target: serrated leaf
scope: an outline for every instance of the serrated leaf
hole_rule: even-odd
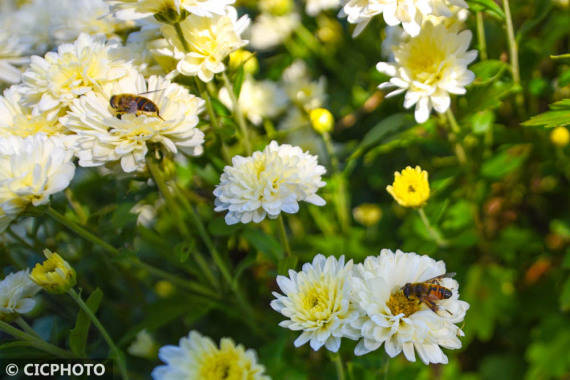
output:
[[[91,320],[84,311],[80,310],[78,313],[75,326],[69,333],[69,345],[72,352],[77,355],[82,357],[86,356],[85,348],[87,343],[88,333],[91,324]],[[85,302],[91,311],[95,314],[99,307],[103,297],[103,292],[98,288],[94,291],[93,291]]]
[[[547,128],[554,128],[554,127],[570,125],[570,99],[565,99],[555,103],[550,106],[551,110],[541,114],[537,115],[526,121],[521,124],[527,126],[543,126]]]
[[[479,9],[483,10],[492,15],[502,20],[506,19],[505,18],[505,14],[501,7],[496,4],[493,0],[466,0],[470,7],[470,8]]]

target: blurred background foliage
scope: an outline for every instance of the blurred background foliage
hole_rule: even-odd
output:
[[[402,106],[402,98],[385,99],[375,87],[387,79],[374,68],[381,56],[384,23],[377,17],[358,39],[350,36],[351,28],[332,11],[315,18],[303,16],[304,29],[296,31],[283,47],[256,54],[261,68],[255,77],[278,80],[286,67],[299,57],[309,65],[313,78],[326,77],[328,107],[338,120],[331,135],[340,170],[334,172],[327,154],[320,153],[322,163],[327,165],[327,186],[320,192],[327,201],[327,207],[303,206],[298,214],[286,216],[292,249],[302,262],[310,261],[315,254],[344,255],[358,262],[384,248],[418,252],[445,261],[449,271],[456,271],[463,299],[471,304],[464,323],[463,349],[447,353],[451,362],[445,366],[406,362],[402,355],[389,361],[383,349],[361,357],[353,357],[354,342],[345,340],[341,349],[351,379],[533,379],[570,378],[570,160],[570,147],[553,144],[550,137],[552,128],[564,123],[563,115],[550,115],[523,125],[533,116],[547,112],[551,104],[570,97],[570,60],[550,58],[570,51],[570,12],[546,0],[512,1],[511,6],[520,55],[521,85],[513,83],[509,61],[509,51],[500,4],[489,1],[471,1],[472,11],[466,26],[475,32],[475,10],[483,13],[488,59],[471,65],[477,77],[464,97],[456,98],[453,104],[467,158],[464,164],[457,162],[443,118],[436,115],[420,126]],[[204,156],[164,163],[163,169],[170,180],[176,180],[195,209],[255,310],[255,319],[247,321],[228,289],[212,295],[199,294],[160,279],[154,272],[130,265],[133,256],[173,274],[208,284],[195,262],[197,253],[207,256],[207,249],[192,225],[187,209],[178,210],[190,227],[192,237],[180,236],[171,210],[163,206],[154,185],[145,177],[106,175],[100,171],[80,169],[71,190],[55,199],[52,206],[120,250],[114,257],[42,216],[25,219],[2,238],[0,259],[5,273],[34,265],[44,247],[59,252],[75,267],[84,298],[98,289],[104,294],[97,314],[124,350],[141,330],[146,329],[159,345],[174,344],[192,328],[214,338],[229,336],[256,351],[273,379],[331,379],[336,375],[326,351],[312,352],[309,347],[294,348],[295,333],[278,327],[280,316],[269,307],[280,260],[284,257],[275,223],[226,226],[221,215],[213,212],[213,189],[225,164],[219,153],[220,142],[209,135]],[[444,248],[436,245],[416,212],[398,206],[384,189],[392,182],[394,171],[416,163],[429,172],[432,194],[425,211],[433,225],[449,242]],[[32,323],[44,338],[65,347],[78,312],[70,299],[43,293]],[[270,140],[290,137],[266,121],[265,127],[252,128],[253,147],[260,151]],[[132,374],[145,379],[159,359],[143,359],[128,355]],[[141,202],[156,208],[155,223],[143,226],[131,209]],[[233,120],[222,117],[226,131],[224,138],[232,153],[241,153]],[[107,347],[93,331],[86,343],[91,357],[105,357]],[[29,356],[31,348],[0,344],[0,354],[3,358]],[[324,152],[321,138],[307,126],[303,127],[318,147]],[[256,15],[255,7],[243,1],[240,10]],[[219,101],[214,103],[219,116],[230,114]],[[471,47],[477,48],[476,32]]]

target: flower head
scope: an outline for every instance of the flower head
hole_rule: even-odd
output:
[[[351,292],[352,260],[345,264],[344,255],[337,260],[333,255],[327,258],[319,254],[314,257],[313,262],[304,264],[301,272],[289,271],[289,277],[277,276],[277,283],[284,295],[276,292],[272,294],[277,298],[271,302],[271,307],[288,318],[278,325],[297,331],[302,331],[301,335],[296,339],[294,345],[298,347],[308,342],[314,350],[320,349],[323,345],[329,350],[335,352],[339,349],[342,336],[357,340],[360,333],[349,325],[357,318],[358,314],[350,303]]]
[[[550,135],[551,142],[555,145],[560,147],[564,147],[569,144],[570,140],[570,133],[567,128],[563,126],[560,126],[553,129]]]
[[[427,256],[420,256],[414,253],[394,252],[384,249],[378,257],[369,257],[361,264],[355,266],[353,281],[353,301],[361,311],[363,315],[352,325],[360,330],[362,337],[355,349],[355,354],[362,355],[377,349],[383,344],[388,355],[394,357],[403,351],[406,358],[411,361],[415,361],[414,349],[425,364],[434,363],[447,363],[447,358],[440,348],[456,349],[461,347],[461,341],[457,338],[464,334],[456,324],[462,321],[469,306],[466,302],[459,300],[458,282],[450,278],[442,278],[440,284],[452,292],[448,299],[437,300],[435,312],[424,303],[413,297],[407,298],[401,289],[407,284],[426,281],[446,273],[445,264],[441,261],[436,261]]]
[[[295,60],[283,73],[283,80],[286,91],[292,102],[308,111],[323,106],[327,98],[326,85],[326,80],[323,76],[317,81],[312,81],[310,76],[309,69],[303,60]]]
[[[340,0],[305,0],[306,4],[306,10],[307,14],[311,16],[315,16],[324,10],[339,8],[340,4]]]
[[[126,172],[145,169],[145,158],[150,143],[158,143],[172,153],[177,153],[178,149],[193,155],[201,155],[203,148],[204,134],[196,127],[199,121],[198,116],[204,106],[203,100],[189,93],[187,89],[158,76],[151,76],[147,83],[141,74],[124,78],[104,88],[102,92],[91,92],[73,102],[67,115],[60,119],[65,126],[80,137],[76,146],[80,166],[100,166],[113,161],[120,161],[122,169]],[[149,92],[145,97],[158,107],[158,114],[123,114],[120,119],[109,103],[112,95],[125,94],[139,94]]]
[[[117,11],[117,17],[128,20],[131,19],[137,19],[147,17],[151,15],[160,15],[164,16],[173,15],[179,15],[179,18],[185,16],[181,13],[185,11],[198,16],[209,17],[216,15],[223,15],[227,7],[235,2],[235,0],[111,0],[110,2]]]
[[[231,70],[236,70],[242,66],[246,74],[253,74],[257,72],[259,68],[259,63],[255,55],[251,52],[243,49],[240,49],[233,52],[229,56],[229,65]]]
[[[313,129],[319,133],[323,134],[328,133],[333,129],[334,125],[334,117],[330,111],[324,108],[317,108],[310,111],[309,116]]]
[[[405,207],[422,207],[427,201],[430,195],[430,190],[427,171],[423,170],[423,172],[419,166],[413,168],[409,166],[400,172],[395,172],[394,175],[395,176],[393,184],[386,187],[386,189],[399,204]]]
[[[425,18],[430,15],[452,17],[450,7],[455,6],[465,8],[469,7],[464,0],[345,0],[345,5],[340,14],[348,17],[348,22],[357,25],[352,36],[356,36],[361,33],[373,17],[382,13],[386,23],[390,26],[393,26],[401,24],[406,32],[412,36],[417,36],[422,28],[422,23]]]
[[[93,90],[98,90],[104,85],[115,81],[125,76],[132,70],[132,66],[124,61],[116,60],[111,57],[109,51],[113,43],[107,43],[103,35],[94,37],[82,33],[74,43],[59,45],[57,52],[48,52],[44,58],[37,56],[32,56],[30,67],[22,76],[23,80],[21,90],[23,95],[22,102],[27,106],[32,107],[34,114],[46,114],[47,119],[52,120],[62,115],[70,104],[77,98]]]
[[[320,177],[326,172],[325,168],[317,164],[317,157],[303,152],[300,148],[285,144],[280,146],[277,142],[273,141],[261,152],[256,152],[250,157],[235,156],[232,160],[232,166],[225,167],[220,179],[220,183],[214,190],[216,211],[228,211],[225,218],[227,224],[261,222],[267,215],[272,219],[277,218],[282,211],[288,213],[296,213],[299,209],[299,202],[304,201],[320,206],[324,205],[326,201],[316,194],[317,190],[325,185]]]
[[[247,77],[244,81],[242,85],[238,101],[239,108],[248,119],[255,125],[260,125],[265,118],[272,118],[278,116],[285,108],[288,102],[288,98],[284,90],[274,82],[268,80],[260,81],[255,81],[252,77]],[[220,91],[219,96],[220,101],[229,108],[233,110],[233,103],[227,88],[223,87]]]
[[[448,111],[450,104],[450,94],[462,94],[466,92],[465,87],[473,81],[476,76],[466,68],[477,56],[477,52],[473,50],[467,51],[473,34],[468,30],[458,33],[442,24],[434,25],[429,21],[423,26],[420,34],[399,45],[394,51],[394,63],[379,62],[377,66],[377,70],[392,77],[390,81],[381,84],[379,88],[384,89],[394,87],[398,88],[387,96],[393,96],[406,92],[404,103],[404,108],[410,108],[416,104],[415,115],[416,121],[421,123],[427,121],[433,107],[439,114]]]
[[[274,15],[266,13],[263,13],[257,17],[249,30],[249,38],[251,42],[251,46],[255,49],[260,50],[269,50],[279,45],[291,35],[300,22],[300,16],[296,13],[293,12],[282,15]]]
[[[353,209],[353,216],[356,221],[363,225],[368,227],[374,225],[378,223],[382,216],[382,211],[380,207],[375,204],[365,203],[358,206]]]
[[[269,377],[264,374],[265,368],[257,362],[255,351],[251,350],[245,350],[242,345],[236,345],[231,338],[222,338],[218,348],[210,338],[203,336],[195,331],[191,331],[188,336],[181,338],[178,346],[163,346],[159,352],[159,358],[167,364],[155,368],[151,373],[154,380],[194,379],[209,380],[243,379],[254,380],[269,380]]]
[[[157,345],[154,339],[150,333],[146,330],[141,330],[136,336],[135,340],[131,344],[128,348],[128,353],[134,356],[149,359],[155,359],[157,355],[158,349]]]
[[[64,142],[60,139],[47,137],[43,133],[25,138],[11,136],[7,137],[0,137],[0,231],[4,230],[9,224],[14,219],[30,204],[38,206],[48,203],[50,196],[67,188],[75,173],[75,167],[72,161],[73,153],[65,147]]]
[[[30,277],[35,283],[51,293],[58,294],[64,293],[76,284],[76,271],[58,254],[45,249],[44,252],[46,259],[42,264],[38,263],[33,269],[30,275]]]
[[[209,82],[215,74],[225,71],[224,59],[232,52],[246,45],[248,41],[242,40],[241,35],[250,23],[247,14],[238,19],[236,8],[228,7],[224,15],[215,15],[211,17],[200,17],[192,14],[179,24],[185,40],[181,41],[180,37],[172,25],[162,25],[162,31],[169,44],[167,48],[157,49],[157,53],[172,57],[178,61],[176,70],[183,75],[198,76],[203,82]]]
[[[24,270],[7,275],[0,283],[0,320],[9,321],[21,314],[25,314],[31,311],[34,307],[36,302],[34,297],[40,289],[34,282],[29,279],[29,270]]]

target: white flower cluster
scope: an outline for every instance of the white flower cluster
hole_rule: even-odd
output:
[[[216,211],[228,211],[225,217],[226,223],[230,225],[238,223],[260,222],[267,216],[272,219],[277,218],[282,211],[288,213],[296,213],[299,209],[299,202],[304,201],[321,207],[326,201],[315,193],[326,184],[320,179],[327,169],[317,163],[317,157],[303,152],[300,148],[285,144],[281,145],[273,141],[261,152],[256,152],[250,157],[235,156],[232,160],[232,166],[226,166],[220,179],[220,183],[214,190]]]
[[[304,264],[300,272],[289,270],[289,277],[277,276],[277,283],[282,293],[273,292],[276,299],[271,302],[271,307],[287,318],[279,325],[295,331],[303,331],[295,341],[295,347],[309,342],[311,347],[316,350],[323,346],[334,352],[338,351],[343,337],[359,341],[355,349],[355,355],[363,355],[376,350],[382,345],[389,356],[394,357],[402,352],[409,361],[415,361],[415,351],[425,364],[434,363],[447,363],[448,359],[440,348],[457,349],[461,347],[462,330],[455,324],[462,322],[470,304],[459,300],[458,282],[448,277],[440,277],[438,285],[447,289],[450,293],[443,297],[429,298],[424,302],[413,290],[407,294],[403,290],[407,284],[423,283],[446,273],[444,261],[436,261],[427,256],[384,249],[379,256],[368,257],[363,263],[355,265],[350,261],[346,264],[343,256],[339,259],[317,255],[312,262]]]

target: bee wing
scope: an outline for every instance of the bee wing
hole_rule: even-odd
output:
[[[128,110],[127,113],[134,114],[136,114],[138,109],[138,101],[134,101],[134,100],[130,102],[128,106]]]
[[[432,311],[437,312],[437,311],[439,308],[435,302],[437,300],[430,296],[423,296],[423,295],[418,297],[420,302],[421,302],[427,305]]]
[[[457,274],[454,272],[449,272],[451,273],[447,273],[437,276],[423,282],[430,283],[439,283],[441,279],[446,278],[451,278],[455,276]]]

